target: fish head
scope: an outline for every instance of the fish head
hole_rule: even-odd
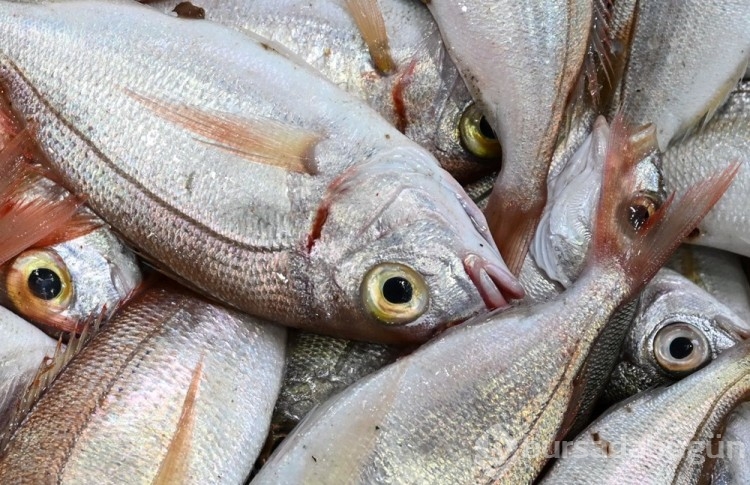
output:
[[[134,254],[105,226],[100,226],[92,231],[69,240],[48,246],[26,250],[5,266],[3,273],[3,293],[13,307],[25,318],[45,326],[66,332],[80,331],[79,326],[87,321],[101,316],[107,317],[132,294],[142,281],[142,275]]]
[[[501,146],[497,136],[479,108],[475,104],[464,82],[450,58],[445,54],[439,32],[434,33],[434,42],[426,41],[417,51],[411,61],[406,61],[394,78],[392,90],[396,119],[403,119],[402,131],[411,139],[428,149],[437,159],[441,166],[462,184],[468,183],[501,169]]]
[[[567,162],[562,170],[548,181],[548,201],[530,248],[530,252],[536,263],[551,279],[568,288],[581,272],[591,239],[595,211],[599,196],[610,128],[602,117],[595,122],[593,130]],[[660,158],[652,128],[644,128],[633,134],[637,145],[647,145],[636,168],[636,179],[627,218],[634,229],[638,229],[664,202],[666,198],[660,166]]]
[[[631,390],[619,392],[621,398],[657,385],[668,384],[696,371],[709,363],[724,351],[750,336],[750,325],[714,297],[677,272],[663,268],[642,292],[633,324],[623,346],[623,358],[616,371],[619,380],[631,383]]]
[[[310,252],[313,265],[315,300],[324,306],[319,310],[348,328],[343,331],[351,338],[403,344],[424,341],[437,331],[451,324],[459,323],[484,310],[507,307],[509,300],[523,296],[523,289],[508,270],[490,236],[483,215],[453,179],[420,150],[400,148],[391,151],[386,159],[379,155],[377,163],[366,163],[355,167],[334,182],[320,234]]]

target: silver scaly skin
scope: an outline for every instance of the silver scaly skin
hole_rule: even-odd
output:
[[[444,168],[460,182],[468,182],[499,168],[499,145],[493,158],[479,158],[463,146],[459,125],[463,115],[472,103],[472,99],[455,66],[447,54],[434,21],[425,6],[411,0],[376,0],[385,24],[390,54],[395,64],[395,72],[388,75],[379,73],[350,11],[343,0],[204,0],[194,2],[205,10],[205,18],[244,32],[251,32],[286,47],[341,88],[364,100],[408,137],[433,153]],[[168,13],[180,2],[176,0],[161,1],[148,4]]]
[[[502,145],[503,165],[486,211],[490,227],[502,254],[512,271],[519,272],[534,229],[546,201],[546,179],[570,98],[579,78],[589,43],[593,14],[593,2],[585,0],[544,2],[495,0],[482,2],[446,0],[431,0],[427,4],[439,27],[449,53],[490,125],[494,128]]]
[[[721,453],[722,448],[714,449],[712,441],[722,434],[729,413],[750,394],[750,341],[725,352],[707,367],[669,387],[652,390],[636,396],[610,409],[581,433],[570,446],[565,447],[567,454],[553,466],[550,472],[540,483],[547,484],[611,484],[656,485],[668,483],[679,484],[704,484],[714,462],[711,458]],[[723,443],[725,451],[730,449]]]
[[[36,140],[73,193],[85,194],[92,209],[156,266],[192,287],[251,314],[287,325],[343,337],[401,344],[422,341],[446,325],[461,321],[488,307],[505,307],[508,299],[522,297],[522,289],[508,271],[488,233],[483,216],[461,188],[427,151],[410,141],[367,106],[269,45],[214,23],[171,18],[142,5],[90,1],[43,5],[0,4],[0,78],[17,114],[37,127]],[[410,288],[387,300],[380,285],[392,280],[401,285],[405,279]]]
[[[0,482],[30,484],[126,483],[244,483],[261,448],[269,428],[272,410],[281,382],[284,359],[285,330],[209,302],[176,287],[158,285],[142,293],[112,319],[68,365],[31,410],[9,442],[0,460]]]
[[[750,322],[744,320],[718,299],[676,272],[666,268],[659,271],[641,294],[635,314],[635,319],[626,337],[620,362],[613,373],[605,393],[607,402],[614,403],[655,386],[669,384],[686,376],[711,362],[721,353],[750,336]]]
[[[628,1],[622,3],[630,8],[615,9],[615,15],[634,19],[628,62],[623,77],[620,95],[621,103],[612,108],[617,109],[621,106],[626,120],[634,124],[655,123],[659,145],[662,152],[680,135],[697,126],[719,107],[744,73],[750,58],[750,2],[746,0],[674,0],[668,1],[650,0],[637,2],[637,6]],[[627,23],[622,18],[616,18],[612,24]]]
[[[609,320],[617,308],[636,293],[731,182],[736,166],[688,191],[679,207],[658,215],[665,225],[652,225],[642,233],[633,234],[619,208],[631,198],[639,150],[630,150],[631,137],[621,125],[612,128],[597,222],[588,265],[576,283],[552,301],[532,306],[519,306],[504,312],[494,312],[453,328],[412,353],[355,384],[310,413],[276,451],[253,481],[257,485],[274,483],[530,483],[546,464],[550,447],[573,427],[603,376],[594,349],[620,337],[625,332],[612,326],[627,325],[627,320]]]
[[[19,401],[37,373],[45,358],[53,356],[57,345],[57,341],[49,337],[33,325],[4,308],[0,306],[0,327],[2,331],[2,336],[0,348],[0,442],[2,442],[8,425]]]
[[[666,187],[671,190],[679,190],[713,170],[734,161],[739,161],[744,163],[735,183],[716,208],[701,224],[695,234],[688,242],[699,245],[721,249],[746,256],[750,256],[750,208],[748,195],[750,191],[750,81],[742,81],[733,91],[727,101],[710,121],[698,132],[671,147],[663,156],[663,170]],[[745,10],[750,13],[750,6]]]

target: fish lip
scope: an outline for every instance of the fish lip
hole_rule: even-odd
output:
[[[490,262],[475,254],[468,254],[463,260],[465,270],[474,284],[488,309],[493,310],[500,308],[506,308],[511,305],[508,300],[522,298],[524,294],[524,289],[508,269],[498,264]]]

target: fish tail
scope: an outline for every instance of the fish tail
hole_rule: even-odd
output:
[[[527,254],[545,205],[546,194],[543,194],[543,198],[529,209],[522,210],[512,204],[513,197],[505,193],[501,200],[492,201],[496,197],[500,197],[503,192],[494,188],[490,195],[486,210],[486,214],[492,235],[497,245],[501,255],[508,268],[513,275],[518,276],[520,272]]]
[[[663,205],[654,212],[640,228],[634,229],[629,222],[629,213],[636,190],[636,177],[635,168],[645,155],[656,147],[656,134],[652,124],[635,131],[626,126],[619,114],[612,123],[600,197],[592,239],[592,255],[598,263],[614,262],[628,275],[633,293],[645,284],[664,265],[673,252],[718,201],[729,187],[740,168],[741,163],[733,163],[720,172],[701,181],[689,188],[676,203],[673,193]]]

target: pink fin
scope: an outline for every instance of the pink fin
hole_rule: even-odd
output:
[[[314,159],[314,148],[323,136],[301,128],[286,124],[267,118],[243,118],[227,113],[204,111],[198,108],[154,101],[131,91],[125,90],[127,94],[162,118],[183,127],[201,138],[203,142],[236,154],[253,162],[281,168],[288,171],[313,175],[318,174]]]
[[[385,23],[377,0],[345,0],[346,6],[353,18],[367,46],[374,65],[379,72],[387,75],[396,72],[396,65],[391,55]]]
[[[637,232],[627,223],[627,210],[635,193],[635,167],[642,158],[645,143],[643,136],[631,136],[632,132],[625,125],[619,114],[612,123],[599,204],[593,235],[593,256],[597,261],[615,260],[629,276],[632,282],[632,291],[637,291],[662,267],[677,247],[697,225],[728,189],[740,168],[740,163],[730,164],[726,169],[690,187],[682,196],[678,202],[674,202],[674,193],[648,220]],[[656,145],[655,135],[651,135],[648,143]]]
[[[33,247],[42,247],[51,246],[72,240],[90,233],[100,228],[104,223],[94,215],[78,210],[70,219],[66,224],[59,227],[34,244]]]

